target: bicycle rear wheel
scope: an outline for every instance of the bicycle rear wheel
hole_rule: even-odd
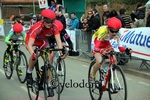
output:
[[[100,100],[102,96],[103,92],[102,94],[102,90],[100,93],[101,82],[99,81],[100,79],[100,74],[101,76],[100,72],[100,69],[98,70],[95,76],[95,77],[96,78],[91,80],[90,78],[90,74],[91,74],[93,70],[93,66],[95,63],[95,61],[94,61],[92,62],[91,62],[88,73],[88,78],[89,92],[92,100]]]
[[[108,85],[108,89],[109,99],[112,100],[127,100],[127,85],[124,73],[122,69],[117,65],[113,65],[111,74],[110,75]]]
[[[55,68],[54,68],[51,64],[48,70],[48,71],[45,72],[44,81],[44,90],[45,100],[49,100],[47,99],[54,100],[60,100],[60,87],[58,75]],[[48,79],[49,81],[48,72],[49,71],[50,71],[51,79],[51,86],[50,86],[52,90],[50,90],[54,92],[54,96],[49,96],[48,91],[49,91],[48,88],[49,90],[48,86],[49,87],[48,83],[49,85]],[[46,65],[45,67],[47,67]]]
[[[18,51],[19,53],[19,58],[17,63],[17,67],[16,70],[18,78],[20,82],[20,83],[24,83],[26,80],[26,73],[28,65],[27,59],[25,55],[22,51]]]
[[[59,60],[57,64],[56,65],[56,71],[58,74],[59,82],[61,86],[60,88],[60,92],[61,94],[64,88],[66,76],[66,67],[64,59],[59,59],[61,60],[57,59]]]
[[[7,52],[5,50],[3,58],[3,66],[6,78],[9,79],[12,77],[13,71],[12,57],[11,54],[7,55],[9,54],[6,55]]]

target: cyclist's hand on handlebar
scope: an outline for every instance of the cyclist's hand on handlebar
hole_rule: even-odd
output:
[[[11,46],[13,42],[11,41],[9,41],[9,43]]]
[[[130,58],[131,61],[132,57],[131,59],[132,49],[131,48],[127,48],[126,47],[125,52]]]

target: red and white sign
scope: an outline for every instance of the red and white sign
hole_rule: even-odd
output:
[[[39,8],[48,8],[48,4],[47,0],[38,0],[39,4]]]

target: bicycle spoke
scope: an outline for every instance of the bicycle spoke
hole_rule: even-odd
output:
[[[21,83],[24,83],[26,79],[26,75],[27,67],[28,63],[27,65],[27,59],[24,53],[22,52],[21,51],[19,56],[21,57],[18,58],[17,71],[16,69],[18,77],[18,78]]]

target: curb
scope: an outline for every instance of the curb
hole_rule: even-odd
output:
[[[139,71],[134,69],[128,68],[123,68],[122,66],[122,68],[124,72],[132,75],[137,76],[148,79],[150,79],[150,74]],[[83,58],[74,57],[70,56],[67,56],[68,58],[73,59],[79,61],[85,62],[86,63],[90,63],[92,61],[88,60],[87,60]]]

